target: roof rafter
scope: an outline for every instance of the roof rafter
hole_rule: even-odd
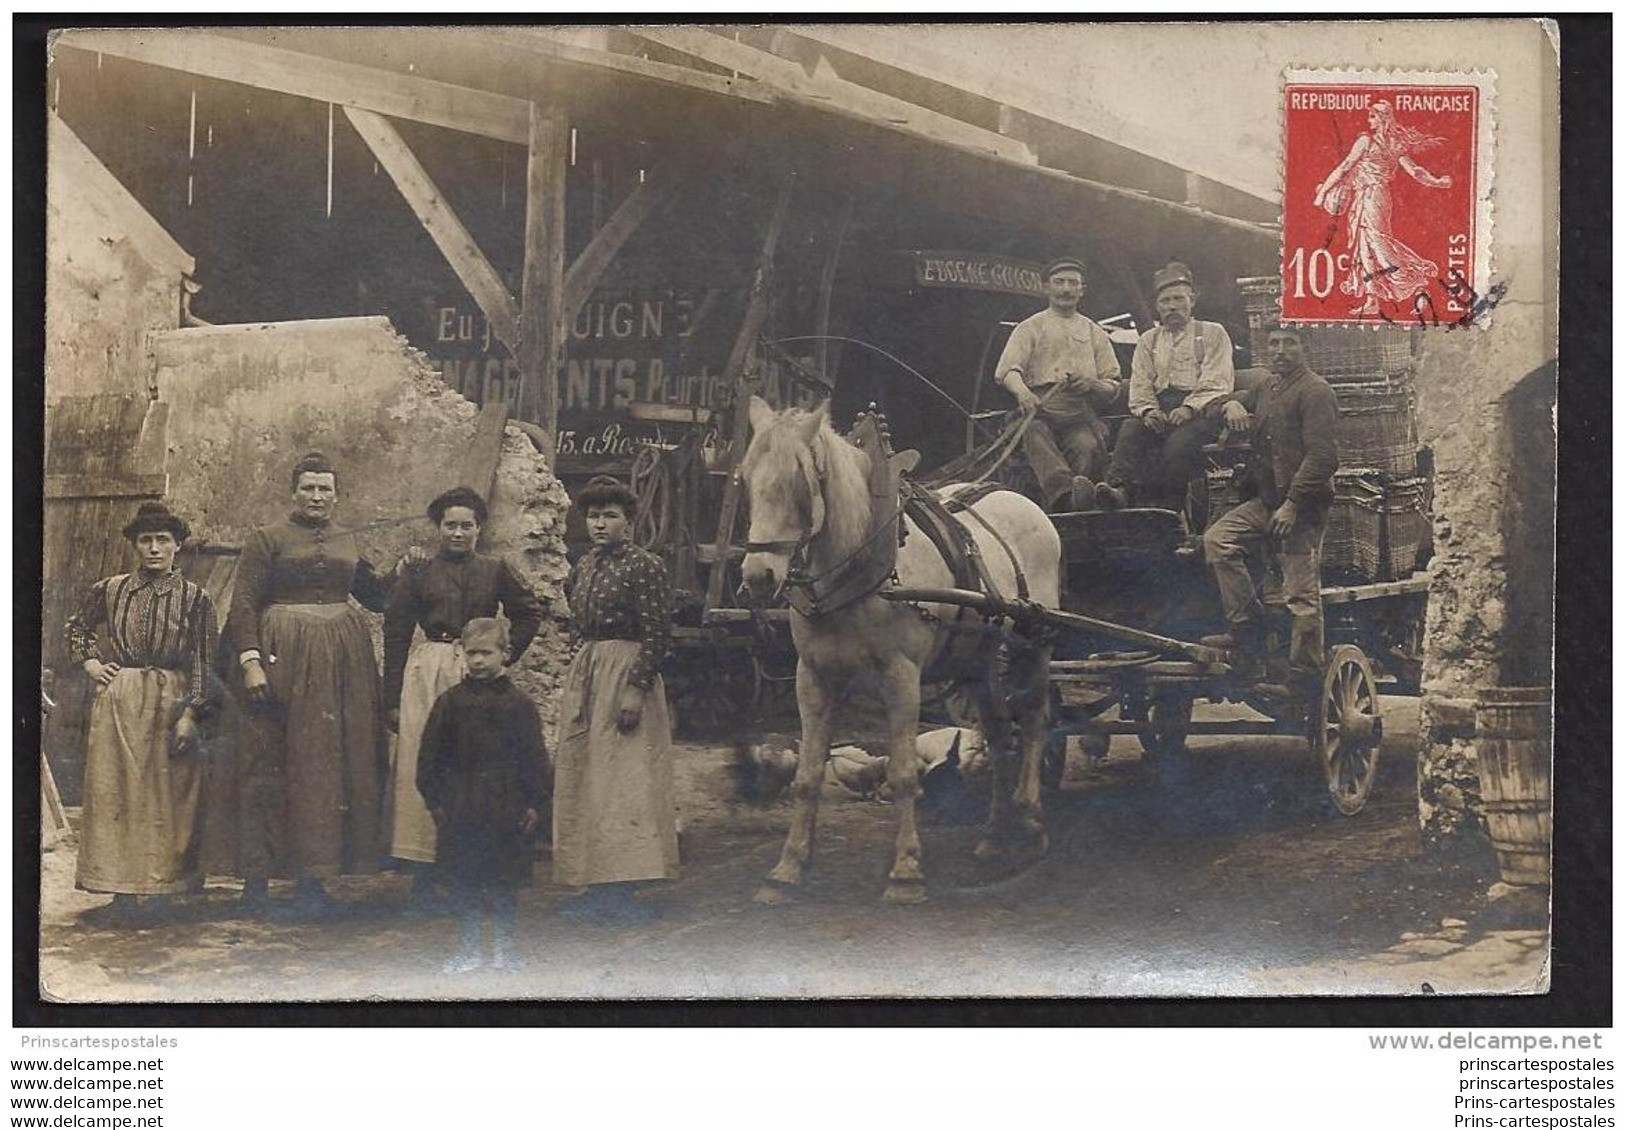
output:
[[[512,97],[227,37],[216,33],[183,29],[165,29],[151,32],[132,31],[72,30],[59,35],[52,46],[75,48],[256,88],[327,102],[524,145],[529,138],[529,102]]]

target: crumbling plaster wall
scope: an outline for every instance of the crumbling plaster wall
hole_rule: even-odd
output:
[[[290,508],[290,469],[302,453],[324,451],[337,466],[339,498],[334,521],[339,528],[360,529],[363,547],[377,568],[390,569],[412,543],[433,548],[436,535],[423,510],[438,493],[453,486],[475,432],[476,407],[442,382],[429,365],[383,318],[348,318],[264,324],[188,328],[153,335],[159,397],[171,404],[169,435],[170,504],[192,521],[197,538],[239,545],[255,526],[280,521]],[[565,660],[563,580],[568,571],[562,534],[568,497],[528,438],[510,427],[504,440],[482,549],[511,559],[543,599],[551,617],[514,676],[539,705],[549,726]]]
[[[46,401],[53,404],[65,396],[116,393],[147,395],[150,370],[146,341],[148,332],[179,326],[183,277],[194,270],[194,261],[137,202],[66,125],[53,115],[48,126],[46,321]]]
[[[1526,533],[1508,521],[1514,461],[1549,460],[1553,448],[1542,444],[1536,452],[1516,441],[1507,402],[1515,387],[1556,356],[1555,284],[1557,261],[1555,53],[1543,34],[1492,36],[1485,59],[1496,71],[1492,279],[1507,289],[1489,316],[1489,326],[1427,329],[1417,376],[1419,440],[1434,453],[1434,544],[1423,670],[1423,743],[1418,765],[1419,816],[1425,838],[1439,844],[1459,832],[1477,829],[1477,747],[1471,702],[1478,689],[1502,685],[1513,625],[1509,612],[1508,548]],[[1555,488],[1555,465],[1522,470]]]

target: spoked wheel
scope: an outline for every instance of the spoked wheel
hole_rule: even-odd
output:
[[[693,656],[680,671],[669,678],[670,704],[675,717],[674,728],[685,737],[716,736],[755,718],[761,708],[764,682],[760,663],[752,653],[741,648],[720,648],[706,656]]]
[[[1136,735],[1144,752],[1151,757],[1174,757],[1185,754],[1194,701],[1191,696],[1183,694],[1168,694],[1154,697],[1147,710],[1147,729]]]
[[[1372,668],[1365,654],[1355,645],[1339,645],[1332,650],[1322,684],[1320,699],[1311,719],[1310,748],[1322,765],[1331,798],[1342,815],[1357,815],[1367,802],[1376,777],[1383,731],[1379,700]]]

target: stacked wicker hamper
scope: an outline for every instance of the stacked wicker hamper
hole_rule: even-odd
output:
[[[1413,372],[1413,331],[1396,327],[1357,329],[1314,327],[1307,340],[1307,364],[1333,386],[1339,406],[1339,469],[1323,547],[1322,572],[1326,583],[1366,583],[1409,578],[1431,553],[1428,479],[1419,472]],[[1237,279],[1247,313],[1255,365],[1265,359],[1265,325],[1279,317],[1280,279],[1270,277]]]

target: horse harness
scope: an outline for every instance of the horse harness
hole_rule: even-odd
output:
[[[748,543],[748,552],[787,552],[792,560],[784,594],[791,607],[811,620],[830,615],[874,594],[896,580],[897,551],[907,534],[905,518],[912,521],[933,545],[952,574],[955,587],[997,596],[1003,596],[967,526],[972,521],[991,536],[1012,566],[1019,600],[1029,598],[1028,582],[1013,548],[971,507],[1002,486],[986,482],[964,485],[942,501],[930,490],[902,477],[918,458],[916,452],[891,453],[882,422],[870,415],[859,419],[850,440],[870,456],[869,486],[874,519],[868,534],[853,551],[819,576],[806,572],[806,547],[824,527],[823,470],[813,459],[803,465],[812,499],[812,519],[807,533],[795,541]],[[956,618],[964,618],[967,610],[961,609]]]

